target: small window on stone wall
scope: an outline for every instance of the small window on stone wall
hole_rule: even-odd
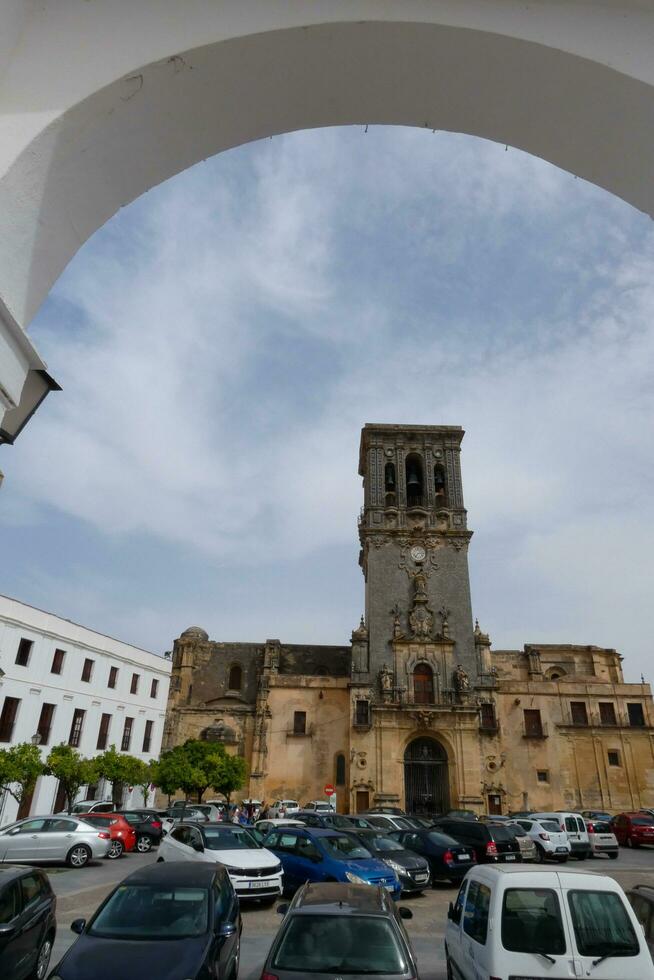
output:
[[[302,735],[306,734],[306,712],[302,711],[295,711],[294,716],[293,733],[296,735]]]
[[[621,764],[620,759],[620,752],[617,750],[608,750],[608,762],[609,766],[616,767],[620,767]]]
[[[242,668],[238,665],[234,665],[230,668],[228,682],[228,690],[240,691],[242,686]]]
[[[537,781],[543,783],[549,782],[549,772],[546,770],[537,770]]]
[[[345,754],[340,753],[336,756],[335,765],[335,785],[340,786],[344,786],[346,781],[346,765]]]

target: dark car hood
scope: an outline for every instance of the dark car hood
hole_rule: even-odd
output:
[[[159,980],[177,980],[194,977],[200,968],[209,944],[209,937],[205,935],[191,939],[143,941],[104,939],[85,935],[81,935],[64,957],[54,972],[65,980],[140,980],[146,977],[155,977]]]
[[[399,851],[382,852],[375,852],[375,856],[381,860],[387,858],[394,861],[401,866],[408,869],[424,868],[428,863],[425,858],[409,850],[406,849]]]

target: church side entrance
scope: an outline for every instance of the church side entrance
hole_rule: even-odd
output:
[[[404,757],[405,804],[407,813],[428,814],[445,812],[450,809],[448,764],[445,750],[437,740],[427,737],[414,739],[407,747]]]

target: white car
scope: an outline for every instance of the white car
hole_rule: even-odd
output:
[[[580,813],[557,811],[551,812],[539,812],[530,814],[536,820],[553,820],[558,822],[560,830],[566,833],[571,846],[571,856],[580,859],[591,857],[591,847],[585,821]]]
[[[308,810],[313,810],[319,812],[332,812],[335,810],[335,806],[330,802],[323,800],[311,800],[301,809]]]
[[[535,861],[542,862],[548,858],[563,863],[567,861],[571,852],[571,845],[566,833],[560,830],[560,824],[552,820],[538,820],[534,818],[521,818],[516,818],[515,823],[524,829],[528,836],[533,840],[536,847]]]
[[[271,819],[280,817],[280,810],[283,808],[285,816],[289,816],[299,811],[301,809],[298,801],[290,799],[281,799],[275,801],[268,809],[268,818]]]
[[[300,820],[283,818],[266,818],[255,823],[255,829],[259,830],[263,835],[267,834],[273,829],[280,826],[285,827],[291,827],[293,826],[302,827],[306,825]]]
[[[179,823],[161,840],[158,861],[208,861],[223,864],[227,870],[235,890],[241,899],[254,898],[272,901],[282,894],[282,866],[277,857],[257,842],[246,827],[224,823]]]
[[[596,821],[591,821],[587,820],[586,823],[591,849],[591,856],[595,857],[602,854],[606,854],[612,859],[617,859],[619,854],[619,846],[618,841],[608,822]]]
[[[608,876],[582,870],[554,870],[513,865],[480,865],[468,871],[455,902],[449,909],[445,935],[447,975],[462,980],[489,980],[496,977],[528,978],[545,977],[588,977],[602,980],[654,980],[654,968],[643,931],[620,885]]]

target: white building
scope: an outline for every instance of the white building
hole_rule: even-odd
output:
[[[39,743],[44,759],[52,746],[63,742],[73,746],[84,756],[93,757],[112,745],[146,761],[158,758],[162,739],[171,667],[169,660],[2,595],[0,598],[0,748],[31,741]],[[64,804],[63,795],[54,776],[40,777],[31,800],[23,802],[19,816],[60,811]],[[0,826],[10,822],[17,817],[18,805],[8,792],[0,802]],[[84,787],[80,799],[104,798],[109,786]],[[141,789],[133,788],[124,803],[143,805]]]

